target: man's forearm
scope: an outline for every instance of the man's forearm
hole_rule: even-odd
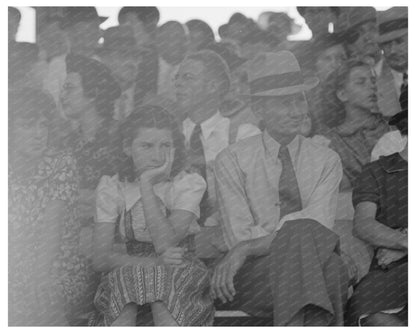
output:
[[[378,247],[382,247],[399,250],[407,250],[408,246],[407,235],[402,233],[398,230],[394,230],[380,223],[372,218],[365,218],[361,219],[355,223],[354,234],[359,238],[369,243],[374,246]]]
[[[276,235],[276,232],[266,236],[255,239],[247,240],[237,244],[237,247],[241,247],[244,252],[245,256],[261,256],[266,255],[270,253],[270,246],[272,242]]]

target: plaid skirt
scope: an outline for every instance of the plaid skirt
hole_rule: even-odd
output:
[[[179,326],[207,326],[213,324],[215,310],[209,293],[210,287],[210,274],[205,265],[193,255],[189,254],[184,265],[179,266],[163,265],[151,266],[129,265],[118,268],[103,276],[95,296],[94,303],[96,310],[89,320],[89,326],[110,326],[117,318],[127,304],[134,303],[140,306],[158,301],[163,302]]]

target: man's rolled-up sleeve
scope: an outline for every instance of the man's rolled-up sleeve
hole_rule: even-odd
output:
[[[217,200],[219,208],[221,220],[221,227],[226,245],[230,249],[240,242],[245,240],[259,238],[270,234],[260,226],[255,224],[249,205],[244,187],[244,176],[236,158],[229,149],[225,149],[218,156],[215,162],[214,171],[216,184]]]

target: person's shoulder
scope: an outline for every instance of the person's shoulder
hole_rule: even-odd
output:
[[[238,161],[238,164],[242,165],[246,162],[252,161],[253,156],[261,149],[264,149],[262,134],[259,134],[242,139],[237,142],[232,144],[223,150],[218,154],[216,159],[216,163],[222,163],[226,161],[233,160]]]
[[[247,137],[240,140],[235,143],[232,144],[224,150],[228,150],[233,153],[238,155],[248,153],[253,150],[257,150],[258,148],[263,147],[262,133],[258,133],[258,134]]]
[[[329,148],[330,140],[328,140],[328,138],[322,136],[316,137],[316,136],[311,138],[307,137],[299,136],[301,141],[301,145],[302,149],[307,151],[316,156],[323,156],[335,158],[339,156],[338,155],[333,149]]]

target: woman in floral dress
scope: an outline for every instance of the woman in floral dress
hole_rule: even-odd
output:
[[[78,255],[78,246],[79,228],[76,217],[77,191],[78,191],[76,166],[71,155],[64,152],[58,152],[47,149],[48,131],[48,121],[52,112],[56,112],[54,102],[49,96],[38,90],[27,89],[23,91],[14,91],[9,94],[9,274],[9,326],[38,326],[67,325],[72,317],[71,311],[81,302],[87,283],[87,268],[82,257]]]

